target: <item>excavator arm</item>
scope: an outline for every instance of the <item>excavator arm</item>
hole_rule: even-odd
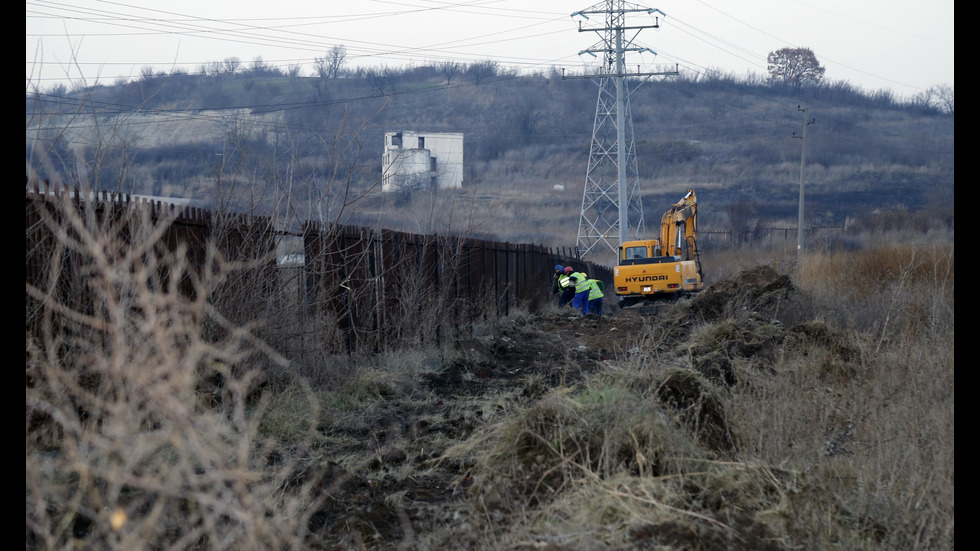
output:
[[[684,260],[691,260],[697,258],[696,240],[697,236],[697,199],[693,188],[679,201],[670,208],[663,216],[661,226],[661,242],[665,255],[676,256]]]

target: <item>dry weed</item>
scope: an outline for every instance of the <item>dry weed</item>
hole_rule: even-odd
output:
[[[288,430],[275,420],[288,412],[261,392],[263,364],[285,361],[251,333],[230,321],[206,299],[227,280],[228,268],[213,248],[203,271],[194,271],[181,248],[170,250],[162,240],[170,220],[138,216],[127,225],[127,235],[96,213],[64,201],[45,222],[57,241],[52,260],[69,257],[72,265],[51,271],[39,286],[28,284],[27,293],[37,306],[28,324],[26,490],[28,547],[49,549],[72,547],[108,549],[164,548],[213,549],[301,548],[306,519],[319,498],[312,493],[313,479],[295,478],[314,427],[290,421]],[[318,407],[307,391],[286,401],[306,404],[304,416]],[[219,329],[220,338],[204,338],[206,319]],[[289,458],[272,452],[282,443],[297,453]],[[63,276],[78,274],[82,285],[70,285]],[[191,280],[195,293],[176,283]]]

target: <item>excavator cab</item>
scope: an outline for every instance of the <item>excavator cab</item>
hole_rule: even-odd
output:
[[[620,260],[638,260],[647,259],[653,257],[660,256],[660,246],[658,241],[654,240],[645,241],[640,244],[634,244],[630,246],[624,243],[624,247],[621,251]]]
[[[619,262],[620,265],[630,265],[656,263],[661,261],[661,247],[658,240],[646,240],[626,242],[620,247]]]

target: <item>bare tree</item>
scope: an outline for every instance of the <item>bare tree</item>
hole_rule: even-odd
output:
[[[364,77],[368,82],[372,88],[378,90],[382,95],[387,96],[393,86],[394,76],[394,71],[386,66],[378,68],[370,68],[366,70]]]
[[[313,84],[317,92],[319,98],[325,93],[327,82],[338,77],[342,70],[346,59],[346,48],[342,45],[334,45],[325,57],[315,58],[314,70],[318,78]]]
[[[270,71],[271,66],[264,62],[263,58],[260,56],[256,56],[253,60],[251,64],[249,69],[252,73],[257,74],[265,73]]]
[[[808,48],[783,48],[773,52],[768,55],[769,82],[787,84],[797,87],[807,84],[819,84],[823,78],[826,69],[820,65],[813,51]]]
[[[472,63],[468,68],[468,72],[472,74],[475,84],[477,84],[486,79],[497,75],[499,71],[499,63],[490,59]]]
[[[457,61],[447,61],[440,64],[439,68],[441,72],[446,78],[446,83],[450,84],[453,78],[454,78],[463,72],[463,65]]]
[[[915,95],[910,101],[910,104],[925,109],[934,109],[946,113],[953,114],[954,110],[953,93],[953,87],[946,84],[939,84],[941,85],[932,86]]]
[[[315,68],[318,75],[321,79],[336,79],[340,74],[346,61],[347,53],[344,45],[334,45],[325,57],[315,59]]]
[[[929,89],[934,91],[934,105],[941,110],[952,115],[954,112],[954,90],[953,86],[946,84],[940,84]]]
[[[240,70],[241,66],[241,60],[237,57],[228,57],[223,60],[222,65],[224,71],[230,74],[234,74]]]
[[[212,61],[201,65],[198,70],[199,74],[213,77],[221,73],[223,69],[222,62]]]

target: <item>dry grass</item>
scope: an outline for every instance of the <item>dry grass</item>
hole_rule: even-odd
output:
[[[728,406],[739,429],[742,453],[767,464],[797,471],[825,504],[820,508],[815,499],[796,508],[796,530],[787,522],[783,533],[810,546],[824,547],[836,539],[847,548],[862,547],[897,549],[951,548],[953,529],[953,312],[953,243],[899,240],[872,244],[856,252],[809,252],[792,275],[799,289],[808,294],[821,318],[795,328],[787,337],[772,368],[761,372],[743,360],[735,366],[743,382],[733,390]]]
[[[329,319],[278,319],[296,310],[276,296],[237,313],[233,324],[218,301],[238,267],[212,248],[204,275],[193,276],[181,255],[157,246],[166,221],[139,225],[133,241],[124,241],[103,222],[65,207],[49,281],[29,287],[28,331],[26,490],[28,548],[308,549],[321,548],[624,549],[770,550],[795,549],[953,549],[953,240],[866,239],[860,248],[811,250],[802,258],[762,249],[714,254],[710,271],[737,273],[760,264],[780,276],[779,285],[756,289],[751,278],[713,277],[727,292],[743,293],[710,319],[695,317],[684,301],[659,323],[648,323],[610,360],[596,361],[581,377],[565,379],[566,368],[583,361],[576,351],[532,346],[518,338],[536,324],[537,316],[517,307],[508,319],[487,318],[466,346],[438,346],[439,309],[453,306],[433,296],[427,309],[410,304],[382,352],[371,357],[317,355],[313,344],[290,348],[292,327],[323,328]],[[549,368],[518,377],[496,359],[515,347],[522,356],[548,358]],[[60,295],[60,258],[70,258],[86,283],[84,297]],[[197,291],[192,298],[157,278],[161,266],[190,277]],[[434,487],[453,496],[421,510],[418,495]],[[512,378],[507,386],[493,387],[495,369]],[[572,322],[578,334],[596,333],[600,327]],[[347,521],[353,540],[340,540],[335,531]],[[344,484],[354,488],[340,503]],[[367,494],[377,498],[360,510]]]
[[[811,318],[794,311],[778,317],[803,320],[791,326],[755,322],[742,315],[694,327],[681,354],[670,352],[671,329],[653,326],[621,357],[583,385],[559,388],[451,450],[452,454],[477,457],[473,495],[475,524],[485,535],[476,548],[635,549],[952,549],[954,532],[953,303],[953,243],[926,244],[897,237],[853,251],[810,252],[802,262],[766,259],[792,278]],[[701,378],[711,358],[722,360],[736,382]],[[730,448],[720,436],[726,432],[734,438]]]
[[[844,254],[820,254],[807,259],[799,271],[799,286],[809,291],[834,314],[843,335],[857,351],[844,369],[827,370],[819,357],[794,355],[787,358],[787,381],[768,380],[769,392],[799,405],[785,425],[801,435],[792,454],[783,449],[764,452],[770,461],[778,455],[786,462],[808,452],[832,457],[826,468],[839,473],[825,478],[840,484],[841,505],[857,518],[877,518],[876,533],[893,548],[945,548],[951,544],[953,529],[953,401],[954,357],[953,242],[913,240],[878,244],[861,251]]]

